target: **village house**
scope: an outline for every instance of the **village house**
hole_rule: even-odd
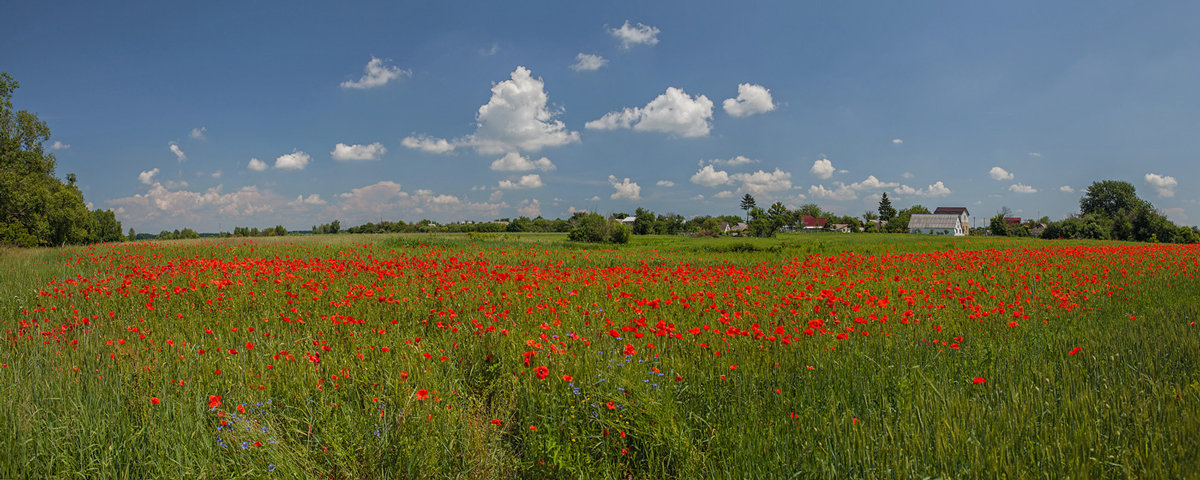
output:
[[[802,226],[804,230],[820,230],[824,228],[828,219],[824,218],[818,218],[807,215],[802,215]]]
[[[969,213],[965,207],[938,207],[933,214],[915,214],[911,216],[908,225],[908,232],[917,234],[965,236],[969,234]]]

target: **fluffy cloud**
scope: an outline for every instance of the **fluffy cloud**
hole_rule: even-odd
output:
[[[1031,186],[1019,183],[1010,185],[1009,190],[1013,192],[1027,194],[1037,193],[1037,189]]]
[[[533,170],[552,171],[557,168],[548,158],[543,157],[535,161],[530,161],[528,157],[519,154],[515,152],[509,152],[504,156],[492,162],[489,168],[494,171],[529,171]]]
[[[658,42],[657,35],[661,32],[658,28],[649,26],[639,23],[633,27],[627,19],[621,27],[609,29],[609,33],[614,37],[620,40],[624,49],[629,49],[635,45],[656,45]]]
[[[429,153],[442,154],[452,152],[457,147],[452,143],[445,139],[431,137],[423,134],[421,135],[405,137],[402,141],[402,145],[408,148],[421,150]]]
[[[692,183],[708,187],[713,187],[730,183],[730,178],[728,172],[717,170],[711,165],[707,165],[702,168],[689,179]]]
[[[155,181],[147,193],[109,200],[108,204],[118,207],[118,211],[121,216],[142,221],[151,221],[165,218],[185,223],[194,223],[207,221],[216,216],[247,217],[262,213],[269,213],[286,202],[278,196],[268,191],[259,190],[256,186],[247,186],[235,192],[224,193],[220,185],[201,192],[182,190],[176,190]]]
[[[636,200],[640,199],[640,187],[637,183],[633,182],[628,178],[618,181],[614,174],[608,177],[609,182],[616,191],[610,197],[610,199],[619,199]]]
[[[331,153],[331,157],[336,161],[351,161],[378,160],[387,150],[381,143],[377,142],[367,145],[349,145],[342,143],[337,143],[334,149]]]
[[[72,148],[71,146],[60,141],[56,140],[48,147],[52,150],[63,150]]]
[[[306,152],[296,150],[292,153],[279,156],[275,161],[274,167],[278,169],[295,170],[302,170],[307,166],[311,159],[311,158]]]
[[[1061,192],[1070,193],[1074,193],[1075,189],[1072,187],[1068,185],[1064,185],[1058,188]]]
[[[154,178],[159,172],[159,168],[155,168],[148,171],[143,171],[139,173],[138,178],[141,183],[148,185],[152,185],[154,182]]]
[[[822,185],[811,185],[808,191],[808,196],[815,198],[833,200],[838,201],[853,200],[858,198],[856,192],[848,186],[841,184],[837,184],[835,189],[829,189]]]
[[[660,95],[643,107],[626,108],[619,112],[610,112],[599,119],[587,122],[585,128],[602,130],[623,129],[669,133],[690,138],[707,136],[711,129],[713,102],[703,95],[692,97],[682,90],[674,87],[668,87],[665,93]]]
[[[266,163],[256,158],[252,158],[247,164],[247,168],[254,171],[259,171],[259,172],[267,170],[269,167]]]
[[[312,194],[307,197],[299,194],[296,199],[288,203],[289,206],[298,207],[298,206],[313,205],[317,206],[326,204],[327,202],[321,198],[319,194]]]
[[[721,191],[713,195],[713,198],[723,199],[728,198],[730,198],[734,197],[734,192],[730,191]]]
[[[491,89],[492,95],[488,102],[480,107],[476,115],[476,132],[452,141],[421,135],[407,137],[401,143],[406,147],[437,153],[446,153],[460,146],[471,146],[480,154],[501,154],[514,151],[536,151],[546,147],[559,146],[579,141],[579,133],[567,130],[563,122],[554,118],[559,112],[548,109],[548,99],[542,79],[532,77],[531,72],[523,66],[519,66],[510,74],[510,79],[496,83]]]
[[[516,182],[509,180],[503,180],[498,183],[499,188],[504,189],[525,189],[538,188],[544,185],[539,174],[522,175]]]
[[[365,67],[363,76],[358,81],[345,81],[340,84],[341,88],[346,89],[368,89],[382,86],[393,80],[403,77],[411,77],[411,70],[404,70],[394,66],[386,65],[384,60],[376,57],[372,57]]]
[[[1160,198],[1166,198],[1173,197],[1175,193],[1174,190],[1177,186],[1178,182],[1174,177],[1152,173],[1147,173],[1144,178],[1145,182],[1152,187],[1156,189],[1157,193]]]
[[[576,57],[576,63],[572,64],[569,68],[575,71],[595,71],[607,65],[608,60],[598,55],[592,54],[579,53]]]
[[[922,189],[915,189],[906,185],[901,185],[893,190],[895,193],[903,195],[915,195],[925,197],[942,197],[950,195],[952,193],[950,189],[944,185],[943,181],[939,181]]]
[[[535,199],[522,201],[520,206],[517,209],[517,213],[522,216],[533,218],[541,216],[540,202],[536,198]]]
[[[738,85],[738,97],[724,100],[723,107],[726,112],[736,117],[743,117],[766,112],[772,111],[776,108],[769,90],[762,86],[747,83]]]
[[[1015,177],[1013,174],[998,166],[993,166],[989,172],[989,176],[993,179],[999,181],[1007,180],[1011,180]]]
[[[181,163],[187,158],[186,155],[178,145],[178,144],[174,142],[169,142],[169,150],[177,157],[177,161]]]
[[[656,182],[656,186],[665,187],[671,187],[675,186],[675,182],[668,180],[660,180]]]
[[[791,174],[777,168],[772,172],[767,172],[760,170],[753,173],[739,173],[731,175],[729,179],[743,183],[737,191],[741,192],[755,194],[789,189],[793,186],[790,180]]]
[[[737,166],[750,164],[754,163],[758,163],[758,160],[751,159],[741,155],[739,155],[734,157],[727,160],[721,159],[715,159],[710,162],[716,164],[732,166]]]
[[[395,182],[384,180],[371,185],[353,189],[349,192],[337,195],[341,200],[338,207],[343,211],[365,213],[380,213],[390,210],[402,202],[404,206],[410,205],[409,201],[410,194],[401,190],[401,185]]]
[[[860,182],[856,182],[849,185],[849,188],[856,190],[869,190],[893,188],[899,186],[899,184],[895,182],[882,182],[873,175],[869,175],[867,178]]]
[[[899,138],[895,138],[890,141],[894,144],[903,144],[903,140]]]
[[[823,179],[830,179],[835,172],[835,169],[829,159],[820,159],[815,161],[810,169],[810,173],[811,173],[818,178]]]
[[[206,140],[206,135],[207,128],[204,126],[200,126],[202,127],[192,129],[189,134],[189,137],[195,140]]]

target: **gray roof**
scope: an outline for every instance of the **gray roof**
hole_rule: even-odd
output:
[[[959,216],[952,214],[915,214],[910,217],[908,225],[908,229],[918,228],[941,229],[955,229],[959,222]]]

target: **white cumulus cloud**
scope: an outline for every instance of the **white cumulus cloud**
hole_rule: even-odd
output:
[[[159,168],[154,168],[148,171],[143,171],[139,173],[138,178],[141,183],[148,185],[152,185],[154,182],[154,178],[159,172]]]
[[[311,158],[306,152],[296,150],[292,153],[279,156],[275,161],[274,167],[278,169],[295,170],[302,170],[307,166],[311,159]]]
[[[1144,178],[1146,183],[1155,189],[1160,198],[1169,198],[1174,196],[1178,182],[1173,176],[1161,175],[1154,173],[1147,173]]]
[[[726,160],[724,159],[715,159],[710,162],[713,164],[725,165],[732,166],[737,166],[758,163],[758,160],[751,159],[741,155],[739,155],[732,158]]]
[[[668,180],[660,180],[656,182],[656,186],[665,187],[671,187],[675,186],[675,182]]]
[[[950,189],[944,185],[943,181],[939,181],[922,189],[916,189],[907,185],[901,185],[893,190],[895,193],[903,195],[915,195],[925,197],[942,197],[950,195],[952,193]]]
[[[344,89],[366,89],[378,87],[385,85],[391,81],[403,77],[411,77],[411,70],[406,70],[393,66],[386,65],[384,60],[376,57],[372,56],[364,68],[364,74],[359,80],[355,81],[346,80],[339,85]]]
[[[312,194],[307,197],[300,195],[293,201],[287,204],[295,207],[299,206],[312,205],[324,205],[328,202],[321,198],[319,194]]]
[[[207,129],[205,125],[197,128],[193,128],[189,133],[189,137],[196,140],[206,140],[206,133]]]
[[[1064,185],[1058,188],[1061,192],[1070,193],[1074,193],[1075,189],[1072,187],[1068,185]]]
[[[726,112],[736,117],[743,117],[772,111],[776,108],[769,90],[763,86],[746,83],[738,85],[738,97],[724,100],[723,107]]]
[[[631,182],[629,178],[625,178],[619,182],[613,174],[608,177],[609,182],[616,191],[610,197],[610,199],[619,199],[636,200],[640,199],[640,187],[636,182]]]
[[[353,161],[378,160],[387,150],[381,143],[377,142],[367,145],[362,145],[358,144],[350,145],[338,142],[331,153],[331,157],[336,161]]]
[[[541,216],[540,200],[535,199],[521,201],[520,207],[519,205],[517,209],[518,215],[534,218]]]
[[[811,185],[808,191],[808,196],[815,198],[833,200],[838,201],[853,200],[858,198],[856,192],[848,186],[838,183],[834,189],[827,188],[823,185]]]
[[[177,161],[181,163],[187,158],[186,155],[178,145],[178,144],[174,142],[169,142],[169,150],[177,157]]]
[[[894,144],[903,144],[903,140],[899,138],[895,138],[890,141]]]
[[[772,172],[767,172],[760,170],[753,173],[738,173],[730,175],[730,179],[742,183],[738,190],[739,192],[757,194],[774,191],[786,190],[791,188],[792,184],[790,180],[791,174],[777,168]]]
[[[830,179],[836,170],[833,166],[831,161],[827,159],[820,159],[815,161],[810,169],[810,173],[811,173],[818,178],[823,179]]]
[[[1028,194],[1037,193],[1037,189],[1031,186],[1020,183],[1010,185],[1009,190],[1013,192],[1018,193]]]
[[[627,19],[621,27],[609,29],[609,33],[614,37],[620,40],[624,49],[629,49],[635,45],[654,45],[658,43],[657,35],[661,32],[658,28],[639,23],[634,27]]]
[[[711,129],[713,102],[703,95],[692,97],[679,88],[668,87],[665,93],[660,95],[643,107],[626,108],[618,112],[610,112],[599,119],[587,122],[584,128],[601,130],[624,129],[669,133],[690,138],[707,136]]]
[[[498,187],[502,189],[529,189],[542,187],[544,185],[539,174],[528,174],[520,177],[517,181],[507,180],[503,180],[498,183]]]
[[[61,150],[70,149],[71,145],[63,143],[63,142],[56,140],[48,147],[52,150]]]
[[[516,152],[510,152],[492,162],[489,168],[494,171],[529,171],[533,170],[552,171],[557,168],[548,158],[544,157],[532,162],[527,156],[523,156]]]
[[[423,134],[415,136],[408,136],[401,141],[402,145],[408,148],[421,150],[429,153],[442,154],[452,152],[457,147],[452,143],[445,139],[431,137]]]
[[[692,183],[708,187],[713,187],[730,183],[730,179],[729,174],[725,171],[716,170],[712,165],[706,165],[689,179]]]
[[[734,192],[726,190],[727,191],[721,191],[713,195],[713,198],[725,199],[726,198],[731,198],[734,196]]]
[[[867,178],[860,182],[856,182],[849,185],[849,188],[856,190],[862,190],[885,189],[893,188],[899,186],[899,184],[895,182],[885,182],[881,181],[871,174]]]
[[[608,60],[598,55],[592,54],[578,53],[576,57],[576,62],[570,66],[570,69],[577,71],[595,71],[607,65]]]
[[[266,163],[256,158],[252,158],[247,164],[247,168],[254,171],[259,171],[259,172],[267,170],[269,167]]]
[[[1011,180],[1015,177],[1013,174],[998,166],[993,166],[989,172],[989,176],[993,179],[999,181],[1007,180]]]

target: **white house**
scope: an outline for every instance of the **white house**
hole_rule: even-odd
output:
[[[912,214],[908,224],[908,232],[916,234],[943,235],[964,236],[965,234],[962,221],[959,215],[949,214]]]
[[[965,236],[970,234],[970,222],[969,213],[966,207],[937,207],[933,213],[936,214],[950,214],[958,216]]]

